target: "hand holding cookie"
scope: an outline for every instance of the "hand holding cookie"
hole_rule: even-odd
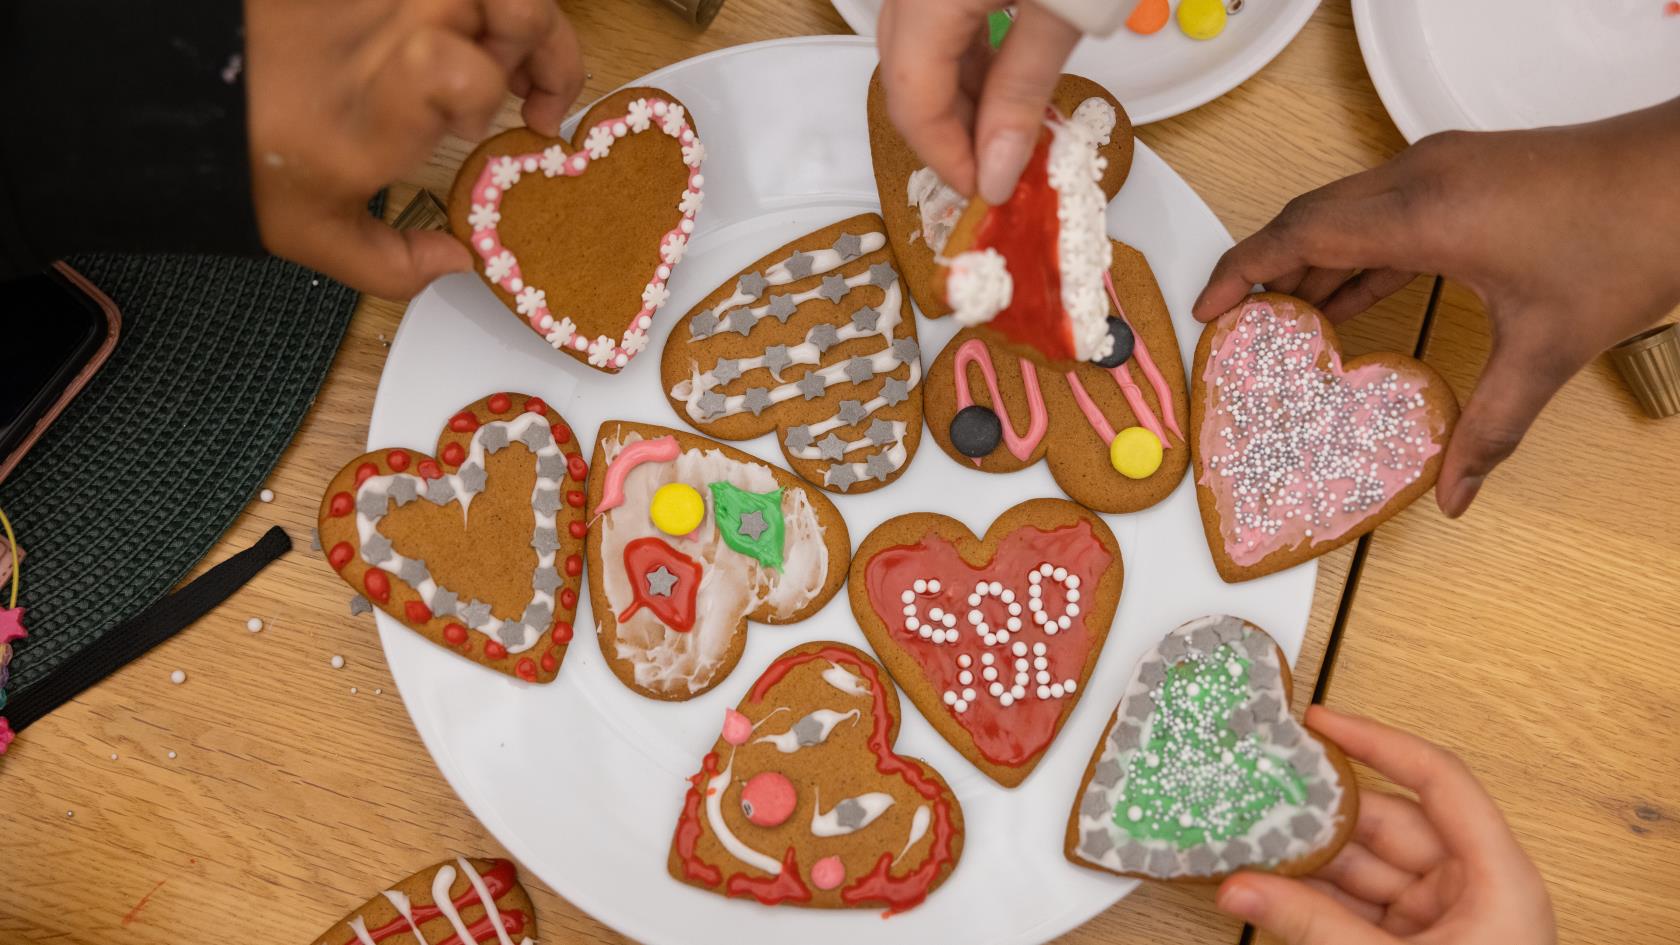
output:
[[[246,5],[246,48],[252,195],[262,242],[269,250],[377,295],[407,298],[440,274],[471,268],[470,253],[446,233],[399,233],[366,214],[373,193],[423,162],[446,132],[470,139],[483,136],[509,90],[524,97],[523,119],[542,133],[553,134],[583,85],[581,54],[573,30],[551,0],[439,0],[391,5],[369,2],[251,0]]]
[[[1460,760],[1437,745],[1379,723],[1315,706],[1306,714],[1307,725],[1400,786],[1416,792],[1418,801],[1372,791],[1364,792],[1352,839],[1329,864],[1304,880],[1244,872],[1225,880],[1216,899],[1219,908],[1294,945],[1391,945],[1405,940],[1463,943],[1497,940],[1515,945],[1549,945],[1557,940],[1555,917],[1541,876],[1516,840],[1493,800]]]

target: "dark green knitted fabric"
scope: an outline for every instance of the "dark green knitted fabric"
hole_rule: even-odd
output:
[[[26,550],[20,604],[27,607],[28,638],[16,644],[9,691],[18,696],[90,643],[170,590],[210,548],[254,496],[301,422],[334,357],[357,300],[355,291],[283,261],[194,256],[98,256],[74,258],[70,263],[114,300],[124,315],[120,341],[110,359],[0,489],[0,501]]]

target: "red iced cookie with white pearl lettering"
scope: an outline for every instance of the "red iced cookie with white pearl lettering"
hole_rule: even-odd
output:
[[[1101,518],[1073,502],[1040,498],[1015,506],[994,521],[983,538],[976,538],[962,522],[929,512],[891,518],[865,538],[853,559],[849,589],[853,612],[877,654],[935,730],[989,776],[1010,788],[1030,775],[1081,697],[1112,623],[1124,578],[1120,548]]]

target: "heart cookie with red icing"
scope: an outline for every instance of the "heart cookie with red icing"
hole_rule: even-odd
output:
[[[987,775],[1011,788],[1030,775],[1077,703],[1101,652],[1119,600],[1123,578],[1120,548],[1101,518],[1072,502],[1037,498],[1008,509],[978,540],[959,520],[931,513],[915,513],[888,520],[866,537],[853,559],[849,592],[853,611],[871,645],[915,704],[941,735]]]
[[[721,733],[689,784],[667,862],[671,875],[680,881],[732,897],[755,899],[763,904],[829,908],[884,908],[888,915],[914,908],[949,877],[963,850],[963,822],[961,806],[941,774],[922,761],[893,752],[900,720],[898,695],[883,668],[864,654],[845,644],[818,641],[795,647],[772,662],[737,707],[725,712]]]
[[[1284,569],[1323,554],[1366,534],[1434,486],[1458,412],[1457,400],[1445,381],[1423,362],[1396,354],[1373,354],[1344,361],[1333,327],[1313,306],[1291,296],[1268,293],[1252,295],[1203,329],[1192,371],[1192,452],[1202,520],[1214,562],[1225,581],[1242,581]]]
[[[319,537],[328,561],[342,579],[373,604],[432,641],[498,671],[535,683],[554,679],[571,638],[583,569],[585,485],[589,469],[565,420],[539,398],[504,391],[462,408],[446,422],[433,455],[397,448],[372,451],[352,460],[328,483],[319,513]]]
[[[703,151],[693,117],[672,94],[653,88],[627,88],[602,99],[582,117],[570,143],[521,128],[503,132],[483,142],[465,159],[451,190],[448,209],[452,232],[471,248],[477,271],[504,304],[554,348],[602,371],[617,372],[646,347],[653,319],[669,297],[668,280],[685,253],[701,203]]]

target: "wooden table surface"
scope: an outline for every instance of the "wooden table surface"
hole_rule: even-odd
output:
[[[370,298],[361,305],[323,391],[271,480],[275,502],[254,504],[205,560],[211,564],[252,543],[270,524],[284,524],[299,546],[216,612],[28,730],[0,767],[0,943],[210,943],[228,940],[304,943],[389,883],[448,854],[502,852],[439,776],[396,696],[370,617],[349,618],[346,589],[307,546],[322,483],[363,445],[374,386],[403,307]],[[1627,945],[1673,941],[1680,920],[1680,526],[1680,421],[1647,421],[1602,360],[1570,384],[1464,520],[1449,522],[1426,500],[1399,515],[1373,538],[1323,558],[1307,641],[1296,667],[1298,703],[1320,698],[1424,733],[1458,751],[1484,778],[1547,877],[1566,941],[1600,940],[1609,928]],[[1363,71],[1346,0],[1328,0],[1286,51],[1254,78],[1215,103],[1139,131],[1240,236],[1260,226],[1293,194],[1385,160],[1404,146]],[[707,32],[685,28],[650,0],[572,5],[591,73],[585,100],[657,67],[707,50],[780,36],[847,31],[825,0],[731,0]],[[1352,324],[1344,334],[1350,351],[1419,350],[1466,396],[1489,343],[1477,302],[1467,291],[1424,278]],[[1149,884],[1063,940],[1070,943],[1237,943],[1248,933],[1213,909],[1209,889]],[[624,942],[527,875],[546,942]],[[418,185],[443,193],[469,145],[453,140],[392,195],[399,207]],[[260,634],[244,628],[252,615],[267,622]]]

